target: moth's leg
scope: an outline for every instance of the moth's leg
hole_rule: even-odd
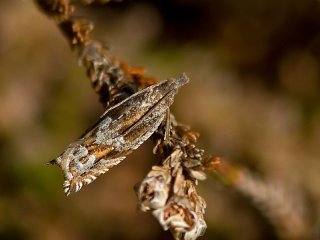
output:
[[[165,126],[164,141],[167,142],[169,141],[170,134],[171,122],[171,116],[169,108],[168,108],[166,112],[165,121]]]

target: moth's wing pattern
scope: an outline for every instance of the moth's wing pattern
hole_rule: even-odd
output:
[[[67,195],[73,192],[77,192],[85,185],[89,184],[102,174],[121,162],[124,158],[148,139],[161,123],[169,106],[173,103],[173,99],[179,87],[186,83],[189,79],[183,74],[179,79],[169,79],[156,84],[134,94],[123,101],[110,108],[100,117],[99,121],[84,134],[82,138],[71,144],[54,162],[59,165],[63,172],[65,180],[64,185],[64,190]]]

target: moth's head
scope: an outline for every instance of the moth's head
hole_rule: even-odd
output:
[[[62,165],[72,162],[74,160],[78,160],[78,161],[83,157],[87,155],[88,153],[87,149],[85,147],[81,146],[81,144],[77,142],[70,144],[58,157],[52,160],[47,163],[49,165],[60,165],[58,166],[62,167]]]

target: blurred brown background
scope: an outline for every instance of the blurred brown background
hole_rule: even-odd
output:
[[[145,67],[150,75],[163,79],[186,72],[192,81],[180,91],[172,108],[178,120],[190,125],[201,133],[199,145],[205,149],[207,153],[221,156],[236,164],[245,166],[258,175],[284,185],[305,201],[304,207],[310,221],[310,234],[316,239],[320,209],[320,144],[320,80],[320,2],[311,0],[241,0],[167,0],[155,1],[125,1],[104,6],[95,5],[80,9],[79,16],[88,16],[96,22],[95,37],[108,43],[114,55],[132,65]],[[151,143],[146,143],[118,166],[78,193],[68,197],[64,196],[62,188],[63,179],[59,168],[45,166],[44,163],[56,157],[68,144],[79,136],[103,111],[82,68],[78,67],[75,54],[71,52],[66,41],[53,22],[40,12],[33,1],[0,1],[0,225],[0,239],[171,239],[169,232],[164,232],[152,216],[137,211],[133,185],[141,180],[155,161],[151,151]],[[208,203],[206,218],[208,225],[206,235],[201,239],[278,239],[273,227],[248,199],[223,186],[212,177],[200,184],[200,193]]]

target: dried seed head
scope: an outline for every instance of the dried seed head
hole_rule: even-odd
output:
[[[155,167],[149,173],[138,189],[138,195],[140,207],[145,211],[148,210],[153,210],[152,214],[162,226],[164,230],[170,229],[176,239],[194,240],[203,235],[206,229],[206,224],[203,215],[205,212],[206,204],[203,198],[198,195],[195,188],[195,184],[194,180],[188,180],[184,174],[183,167],[181,164],[183,155],[181,149],[175,149],[163,162],[163,166]],[[154,201],[156,195],[159,196],[165,196],[164,201],[157,205],[155,204],[151,205],[152,201]],[[165,192],[163,195],[159,194],[155,189]],[[164,184],[164,177],[165,175],[167,180],[165,185]],[[164,187],[165,186],[165,191],[163,191]]]
[[[164,207],[160,209],[155,210],[152,212],[153,216],[157,219],[164,229],[165,230],[172,229],[177,232],[186,232],[191,226],[193,222],[192,219],[193,217],[189,210],[185,207],[175,202],[172,201],[169,203]]]
[[[145,179],[137,186],[136,191],[138,198],[139,203],[139,208],[143,211],[158,209],[164,207],[167,201],[169,194],[170,187],[169,184],[171,180],[170,169],[167,167],[162,167],[154,166]]]
[[[202,181],[206,180],[206,173],[200,170],[196,170],[189,168],[191,169],[187,169],[187,171],[190,177],[196,180],[198,180]]]
[[[174,201],[169,202],[164,208],[158,209],[152,212],[153,216],[157,219],[162,226],[164,230],[170,229],[173,234],[177,239],[194,240],[203,235],[206,229],[206,224],[203,218],[203,213],[197,213],[190,209],[191,205],[188,198],[181,198],[175,197]]]
[[[196,213],[191,211],[192,216],[193,214],[194,223],[193,227],[188,231],[184,233],[183,239],[186,240],[195,240],[199,237],[204,235],[205,232],[207,227],[206,223],[203,218],[203,214],[196,214]]]

